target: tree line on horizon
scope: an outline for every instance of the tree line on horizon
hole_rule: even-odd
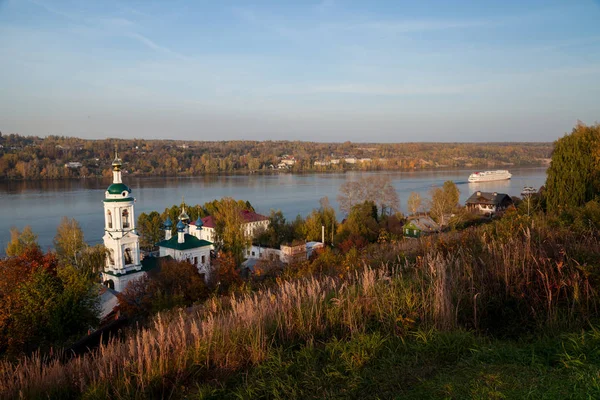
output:
[[[110,176],[110,166],[116,147],[124,163],[124,172],[136,176],[191,176],[203,174],[265,172],[275,169],[283,157],[293,157],[296,164],[288,166],[291,172],[364,170],[407,170],[452,167],[468,167],[479,168],[514,165],[542,165],[550,158],[552,143],[355,143],[351,142],[331,143],[292,141],[194,141],[127,139],[114,139],[92,140],[60,136],[39,137],[0,133],[0,180],[36,180]],[[366,162],[346,163],[344,158],[370,159]],[[338,164],[314,165],[316,161],[329,162],[333,159],[341,160]],[[68,162],[81,162],[81,167],[65,167]]]

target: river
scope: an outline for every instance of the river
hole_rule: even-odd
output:
[[[532,186],[537,189],[545,183],[546,167],[514,168],[510,170],[513,175],[512,180],[473,184],[466,181],[472,170],[457,169],[391,172],[358,172],[311,174],[227,175],[184,178],[139,178],[124,176],[123,181],[131,188],[136,199],[135,208],[136,216],[143,212],[160,211],[175,204],[180,204],[183,195],[187,204],[200,204],[227,196],[250,201],[258,212],[267,215],[271,209],[280,209],[289,220],[299,214],[304,217],[314,208],[319,208],[319,198],[327,196],[340,217],[336,198],[339,188],[345,181],[375,174],[389,174],[400,197],[402,211],[406,213],[406,200],[411,192],[417,192],[425,199],[432,187],[441,186],[444,181],[451,180],[458,185],[462,205],[475,190],[506,193],[518,197],[524,186]],[[106,188],[111,182],[107,180],[83,179],[67,181],[0,182],[0,255],[4,254],[5,248],[10,238],[9,228],[14,226],[20,229],[27,225],[31,225],[43,250],[51,248],[56,229],[63,215],[74,218],[79,222],[84,232],[86,243],[99,244],[103,235],[103,199]]]

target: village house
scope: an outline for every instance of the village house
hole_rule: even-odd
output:
[[[440,227],[431,217],[427,216],[413,216],[409,217],[406,223],[403,228],[404,236],[407,237],[418,238],[424,235],[435,233],[440,231]]]
[[[478,191],[474,193],[467,199],[466,204],[467,210],[490,217],[505,210],[511,206],[513,206],[513,202],[511,198],[508,194],[493,192],[494,193]]]

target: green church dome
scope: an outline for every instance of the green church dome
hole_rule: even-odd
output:
[[[126,185],[122,183],[114,183],[109,186],[107,190],[109,194],[116,195],[123,194],[121,193],[125,191],[129,194],[131,193],[131,189]]]

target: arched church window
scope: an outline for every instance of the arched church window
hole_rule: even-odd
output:
[[[115,262],[114,261],[114,250],[112,249],[111,248],[108,252],[108,257],[109,265],[114,266]]]
[[[129,218],[129,214],[128,210],[123,210],[122,213],[122,218],[123,228],[129,228],[130,226]]]
[[[110,210],[107,210],[107,225],[109,229],[112,229],[113,225],[112,220],[112,214]]]
[[[124,253],[125,259],[125,264],[132,264],[133,262],[132,257],[132,253],[130,248],[126,248]]]

